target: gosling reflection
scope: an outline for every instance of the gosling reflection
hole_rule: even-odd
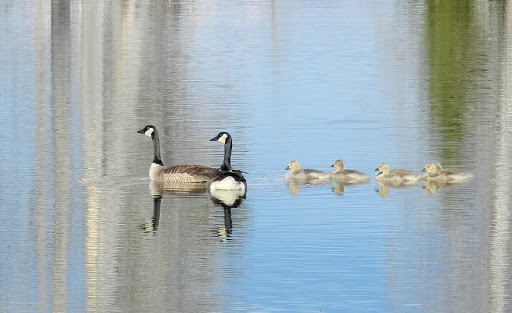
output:
[[[309,187],[319,185],[332,185],[331,190],[339,196],[343,195],[345,190],[345,186],[357,186],[366,184],[368,182],[353,182],[353,183],[335,179],[323,180],[313,179],[315,180],[295,179],[287,179],[288,185],[288,190],[292,196],[298,195],[302,187]]]
[[[456,185],[458,185],[458,183],[443,183],[436,181],[430,181],[425,183],[423,187],[426,193],[430,195],[434,194],[442,189],[447,188],[451,188]]]
[[[345,190],[345,184],[341,183],[338,183],[334,185],[332,189],[334,193],[335,192],[338,195],[343,195],[343,194]]]
[[[434,194],[435,193],[440,190],[443,184],[440,183],[435,181],[429,181],[431,182],[427,182],[423,187],[424,188],[426,193],[430,195]]]
[[[354,187],[355,186],[366,184],[364,183],[347,183],[337,182],[333,180],[333,183],[332,190],[335,194],[337,196],[344,196],[345,188],[347,185],[349,189]]]
[[[335,184],[333,188],[332,186],[332,191],[334,191],[336,193],[344,193],[345,191],[345,184],[339,183],[337,184]]]
[[[228,240],[231,235],[233,223],[232,225],[231,208],[237,208],[242,202],[242,200],[246,198],[246,191],[236,190],[211,190],[210,197],[213,203],[222,206],[224,215],[224,225],[217,229],[217,234],[223,241]]]
[[[302,186],[322,185],[331,184],[331,179],[320,179],[316,178],[312,179],[300,178],[286,178],[286,179],[288,183],[288,187],[290,194],[294,195],[298,194]]]
[[[412,187],[417,186],[421,186],[421,183],[418,181],[404,181],[400,182],[392,181],[377,181],[379,188],[375,190],[377,191],[377,192],[380,196],[384,197],[388,196],[391,189],[398,189]]]
[[[341,167],[343,172],[343,164],[341,160],[337,160],[333,165],[333,167],[337,167],[338,175],[334,172],[331,180],[333,184],[332,191],[338,196],[344,196],[345,186],[354,186],[367,184],[369,181],[369,176],[365,174],[356,171],[344,170],[348,172],[346,173],[339,172]]]

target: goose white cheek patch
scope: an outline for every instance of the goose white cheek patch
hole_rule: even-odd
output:
[[[149,137],[151,137],[152,133],[154,132],[153,128],[149,128],[144,134]]]
[[[225,144],[226,138],[227,140],[227,136],[228,135],[224,134],[217,140],[220,142],[224,144]]]

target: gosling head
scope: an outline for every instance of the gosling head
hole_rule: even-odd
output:
[[[438,164],[431,163],[427,163],[429,164],[426,164],[422,171],[422,172],[426,172],[428,174],[434,174],[441,171],[440,170],[438,166],[436,165]]]
[[[344,161],[340,159],[339,159],[335,161],[334,164],[331,165],[331,167],[333,167],[340,171],[343,171],[344,169]]]
[[[296,170],[300,169],[300,165],[298,161],[294,160],[290,162],[289,161],[287,168],[286,166],[286,170]]]
[[[430,174],[434,173],[435,171],[435,165],[432,163],[427,163],[422,170],[422,172],[424,172]]]
[[[215,137],[210,139],[210,141],[218,141],[224,144],[225,144],[228,138],[231,138],[230,134],[227,132],[221,132]]]
[[[147,125],[142,129],[136,132],[138,133],[143,134],[149,137],[152,137],[156,130],[156,128],[152,125]]]
[[[388,163],[382,163],[374,170],[380,172],[376,175],[379,175],[383,173],[388,173],[390,169]]]

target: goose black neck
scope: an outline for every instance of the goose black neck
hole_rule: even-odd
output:
[[[231,171],[231,162],[230,162],[232,147],[232,141],[231,137],[227,137],[225,142],[224,145],[225,148],[224,157],[223,163],[220,169],[224,171]]]
[[[154,130],[151,136],[153,142],[154,150],[154,154],[153,163],[155,163],[163,166],[163,163],[161,159],[160,152],[160,146],[158,133],[155,127]]]

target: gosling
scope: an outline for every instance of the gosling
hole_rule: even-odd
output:
[[[440,183],[452,184],[465,182],[473,177],[473,173],[468,173],[455,169],[443,169],[440,163],[427,163],[422,171],[426,173],[422,177],[423,180],[428,182],[432,181]]]
[[[331,174],[331,179],[338,182],[342,182],[348,184],[354,184],[365,183],[369,181],[369,175],[358,171],[349,169],[345,170],[344,167],[344,160],[338,159],[330,166],[337,169]]]
[[[294,159],[293,161],[289,162],[285,170],[291,170],[285,174],[285,178],[288,180],[328,180],[332,177],[330,172],[321,171],[312,169],[301,169],[300,163]]]
[[[374,170],[379,172],[377,174],[375,177],[376,180],[381,182],[398,183],[408,183],[417,181],[421,178],[420,174],[415,172],[402,169],[398,169],[390,170],[388,163],[382,163]]]

